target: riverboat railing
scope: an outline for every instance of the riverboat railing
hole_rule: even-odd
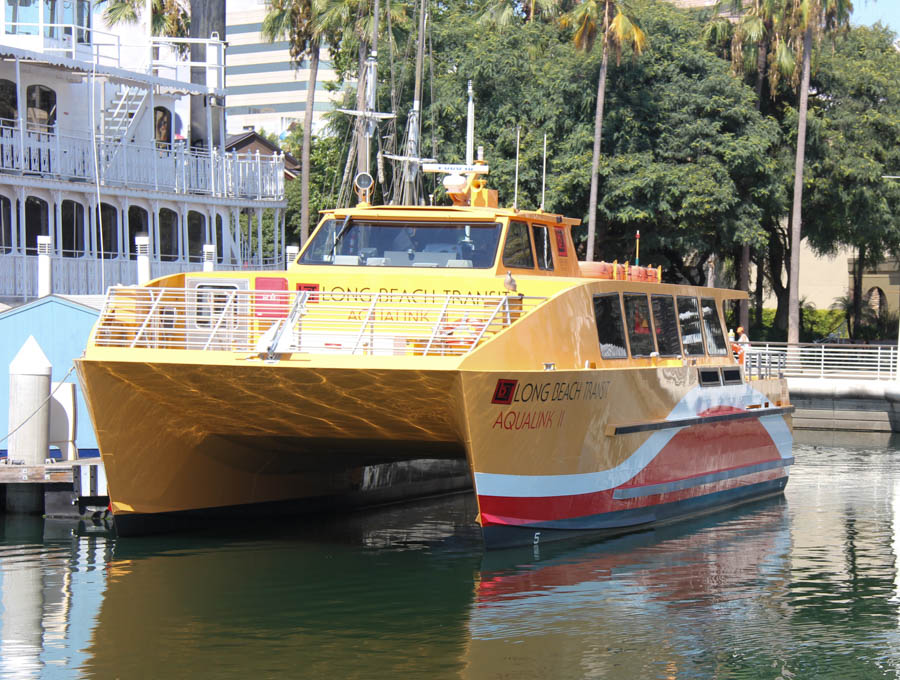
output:
[[[256,354],[270,360],[291,353],[397,356],[461,356],[506,328],[546,300],[542,297],[375,292],[345,292],[245,290],[219,282],[192,288],[110,287],[92,339],[95,346],[127,348],[221,351]]]
[[[27,125],[23,136],[17,119],[0,119],[0,172],[11,172],[65,181],[94,182],[98,172],[101,186],[135,188],[179,194],[195,194],[255,200],[282,200],[284,195],[284,161],[282,155],[240,154],[189,148],[185,143],[150,145],[124,141],[110,137],[96,136],[96,147],[90,136],[59,132],[56,126]],[[93,154],[95,150],[97,154],[96,167]]]
[[[898,350],[896,345],[831,344],[820,343],[798,343],[794,344],[771,342],[762,343],[756,342],[747,350],[745,360],[748,374],[752,374],[755,368],[780,363],[785,377],[875,380],[893,380],[898,378]]]

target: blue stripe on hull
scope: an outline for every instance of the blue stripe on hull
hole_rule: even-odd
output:
[[[716,511],[731,506],[782,493],[788,480],[786,475],[776,479],[717,492],[683,500],[636,509],[604,513],[590,516],[515,526],[507,525],[493,525],[482,528],[485,546],[492,549],[531,545],[592,534],[602,537],[642,530],[658,524]]]

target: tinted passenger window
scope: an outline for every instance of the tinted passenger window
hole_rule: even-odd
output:
[[[626,327],[628,332],[632,357],[649,356],[655,349],[651,328],[649,307],[646,295],[636,294],[624,294]]]
[[[554,269],[553,255],[550,243],[549,227],[534,225],[533,230],[534,245],[536,252],[538,268],[542,270],[551,271]]]
[[[681,350],[678,332],[677,316],[675,310],[675,302],[673,297],[668,295],[653,295],[651,298],[658,350],[661,356],[680,356]]]
[[[627,358],[621,308],[618,294],[606,294],[604,295],[594,295],[594,309],[601,354],[604,359],[610,359]]]
[[[701,334],[701,326],[697,302],[697,298],[678,296],[677,301],[682,343],[686,355],[704,355],[704,349]]]
[[[709,355],[723,355],[727,352],[723,330],[717,311],[715,300],[708,298],[701,299],[702,305],[704,333],[708,349]]]
[[[503,264],[508,267],[525,268],[534,269],[534,260],[531,246],[531,242],[527,223],[511,221],[507,235],[503,253]]]

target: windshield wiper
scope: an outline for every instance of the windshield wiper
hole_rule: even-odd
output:
[[[332,262],[333,264],[336,254],[337,246],[340,241],[344,235],[348,228],[350,223],[350,215],[347,215],[344,220],[341,228],[336,235],[333,243],[332,254]]]

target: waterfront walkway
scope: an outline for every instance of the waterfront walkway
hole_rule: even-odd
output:
[[[867,432],[900,432],[900,381],[897,345],[883,345],[754,343],[747,355],[747,370],[752,376],[760,366],[780,365],[788,383],[792,402],[795,406],[794,429],[833,430]]]

